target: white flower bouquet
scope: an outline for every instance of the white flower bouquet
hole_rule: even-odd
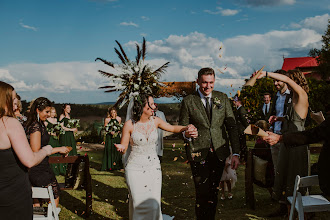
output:
[[[59,135],[60,134],[62,133],[62,129],[60,121],[59,123],[58,121],[55,125],[54,123],[52,127],[47,127],[47,129],[48,133],[54,137],[56,139],[58,139]]]
[[[123,127],[123,124],[120,123],[116,120],[112,121],[111,121],[105,126],[105,130],[107,134],[111,134],[114,138],[118,136],[121,131]]]

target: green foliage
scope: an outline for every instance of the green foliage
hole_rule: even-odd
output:
[[[329,94],[330,90],[330,84],[326,82],[321,80],[317,80],[313,78],[309,78],[307,79],[310,90],[309,95],[308,93],[309,98],[309,102],[310,106],[313,111],[320,111],[325,112],[329,111],[330,107],[330,98]]]
[[[321,50],[313,48],[315,49],[310,50],[309,55],[316,57],[318,56],[317,60],[319,64],[319,65],[317,68],[318,71],[322,76],[324,80],[330,76],[330,20],[328,20],[328,25],[327,29],[322,37],[322,40],[323,44]]]
[[[273,80],[268,78],[263,78],[259,80],[257,80],[257,81],[253,87],[251,86],[247,86],[242,89],[240,97],[242,99],[243,105],[248,112],[248,122],[250,123],[254,123],[259,120],[262,116],[262,112],[263,96],[264,93],[270,93],[272,98],[276,93],[276,90],[273,83]]]

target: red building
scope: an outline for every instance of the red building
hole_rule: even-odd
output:
[[[306,77],[311,77],[316,79],[321,80],[321,76],[316,72],[316,68],[318,65],[317,59],[314,57],[297,57],[295,58],[284,58],[282,69],[286,71],[296,69],[298,69],[303,72]]]

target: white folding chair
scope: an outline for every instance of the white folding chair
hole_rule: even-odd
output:
[[[317,212],[330,211],[330,202],[325,198],[321,195],[310,195],[302,196],[300,192],[298,192],[299,188],[302,187],[307,187],[312,186],[319,185],[318,175],[308,176],[304,177],[300,177],[298,174],[296,177],[293,195],[287,198],[289,202],[291,205],[289,220],[292,220],[294,215],[294,211],[297,210],[298,214],[299,220],[304,220],[304,213],[307,212]]]
[[[35,214],[33,215],[33,219],[40,220],[59,220],[59,213],[61,210],[61,209],[56,207],[55,201],[52,188],[51,186],[48,186],[48,188],[36,187],[32,187],[32,198],[35,199],[50,199],[50,203],[48,204],[47,211],[47,215],[43,215]]]

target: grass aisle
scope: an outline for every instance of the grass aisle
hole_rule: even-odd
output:
[[[172,216],[179,220],[193,220],[195,215],[194,212],[194,187],[189,164],[185,163],[186,159],[182,140],[166,140],[163,160],[162,165],[163,178],[162,193],[162,213]],[[112,172],[100,171],[103,151],[103,148],[93,148],[93,150],[86,152],[81,150],[80,154],[88,153],[91,163],[90,171],[92,176],[93,196],[93,214],[87,219],[128,219],[128,193],[123,172],[117,171]],[[272,211],[275,205],[271,200],[267,190],[254,185],[256,202],[256,210],[251,210],[245,206],[244,177],[244,171],[245,167],[241,165],[237,171],[238,176],[238,180],[233,191],[234,196],[232,200],[228,200],[221,201],[219,195],[218,211],[216,219],[233,219],[237,220],[242,219],[268,219],[263,216]],[[60,202],[62,210],[60,214],[60,219],[84,219],[85,201],[85,190],[68,190],[61,192]],[[318,213],[313,219],[330,219],[330,214]],[[58,177],[59,182],[64,182],[64,178],[61,176]],[[312,155],[312,161],[316,161],[318,156]],[[275,220],[282,218],[271,218]],[[171,146],[175,143],[175,147]]]

